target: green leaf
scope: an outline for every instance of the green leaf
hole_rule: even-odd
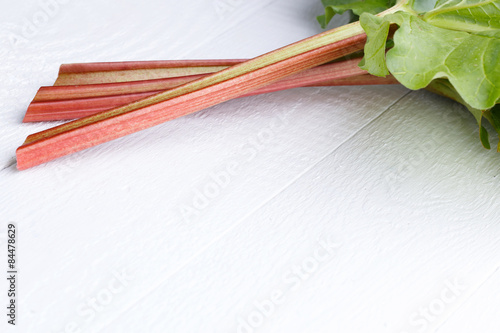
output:
[[[323,5],[325,8],[325,14],[317,17],[317,19],[320,24],[322,28],[327,28],[326,27],[333,17],[337,14],[341,14],[349,10],[356,15],[359,16],[364,13],[368,13],[375,14],[379,13],[393,6],[396,2],[396,0],[322,0]]]
[[[385,62],[386,42],[389,31],[390,23],[382,18],[372,15],[362,15],[360,21],[361,25],[367,34],[368,38],[364,49],[365,55],[359,65],[360,68],[367,70],[370,74],[378,76],[385,76],[390,74]]]
[[[499,137],[499,141],[497,145],[497,152],[500,152],[500,104],[498,104],[490,110],[486,111],[483,113],[485,118],[490,122],[497,133]]]
[[[496,132],[500,133],[500,0],[438,0],[432,9],[433,0],[399,0],[396,6],[392,7],[391,14],[373,15],[392,6],[396,1],[370,0],[323,0],[325,15],[317,19],[325,27],[333,16],[348,10],[360,16],[360,22],[368,37],[364,50],[364,57],[359,66],[374,75],[381,76],[392,74],[402,85],[414,90],[425,88],[456,100],[466,106],[478,122],[480,139],[485,148],[490,148],[488,132],[482,124],[483,119],[487,119],[493,126]],[[393,47],[388,45],[389,32],[392,25],[397,28],[392,37]]]
[[[388,70],[400,83],[411,89],[425,88],[451,98],[465,105],[477,120],[479,127],[479,137],[484,148],[490,149],[488,132],[481,123],[485,117],[500,135],[500,111],[498,107],[500,99],[500,44],[498,30],[485,30],[473,33],[441,28],[426,22],[414,13],[401,11],[381,18],[366,13],[360,16],[361,25],[369,37],[365,47],[365,56],[360,67],[375,75],[386,75]],[[399,26],[393,37],[394,46],[385,54],[385,42],[388,36],[388,24],[395,24]],[[496,149],[500,149],[500,143]]]
[[[481,124],[481,121],[485,113],[482,110],[476,109],[467,104],[453,86],[447,79],[436,79],[429,84],[426,88],[428,90],[454,100],[464,105],[472,114],[476,120],[478,124]]]
[[[435,26],[453,30],[465,31],[475,33],[484,31],[488,31],[500,29],[500,0],[439,0],[434,9],[426,13],[423,17],[425,21]]]
[[[452,99],[464,105],[472,114],[475,118],[478,124],[479,128],[479,135],[481,143],[485,149],[490,149],[489,136],[487,131],[482,125],[482,120],[485,118],[492,124],[498,134],[500,134],[500,115],[498,113],[498,121],[494,124],[494,117],[497,117],[497,114],[493,115],[491,111],[498,107],[498,111],[500,112],[500,106],[498,103],[493,109],[484,111],[476,109],[464,102],[460,95],[449,81],[445,79],[438,79],[431,82],[427,88],[429,90],[433,92]],[[499,140],[497,151],[500,151],[500,142]]]
[[[480,126],[480,132],[479,130],[480,140],[484,148],[489,149],[490,149],[489,135],[486,129],[482,126]]]
[[[386,65],[390,73],[401,83],[411,89],[421,89],[429,85],[432,80],[439,78],[447,78],[458,92],[466,103],[476,109],[485,110],[493,107],[500,100],[500,42],[499,38],[440,28],[424,21],[417,16],[406,12],[400,12],[384,16],[381,20],[372,19],[371,14],[363,14],[360,19],[370,41],[373,45],[369,48],[365,48],[365,68],[374,75],[381,75],[375,68],[384,68],[378,62],[383,61],[380,49],[385,42],[382,37],[387,29],[387,22],[397,24],[399,28],[394,35],[394,47],[386,53]]]
[[[499,133],[500,133],[500,104],[497,104],[496,106],[489,111],[491,115],[492,120],[492,124]]]

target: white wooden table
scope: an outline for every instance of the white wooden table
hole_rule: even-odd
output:
[[[21,124],[24,112],[39,86],[52,84],[61,63],[123,60],[248,58],[320,32],[314,17],[322,11],[318,0],[263,0],[123,1],[67,0],[7,2],[0,13],[0,134],[0,231],[2,274],[7,275],[7,226],[12,221],[18,226],[17,326],[8,325],[4,306],[0,332],[483,332],[500,332],[500,185],[500,155],[481,148],[474,119],[461,107],[450,101],[426,92],[411,92],[401,86],[304,88],[231,101],[190,116],[21,172],[15,168],[15,150],[29,134],[55,125],[51,123]],[[1,305],[6,305],[8,285],[5,276],[0,284]]]

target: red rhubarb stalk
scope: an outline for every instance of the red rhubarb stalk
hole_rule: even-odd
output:
[[[42,87],[29,107],[24,118],[23,122],[49,121],[75,119],[87,116],[131,103],[173,87],[180,85],[175,83],[189,79],[193,80],[207,74],[157,80],[74,86]],[[250,92],[241,97],[306,86],[330,86],[362,84],[392,84],[397,82],[392,77],[384,78],[371,76],[367,74],[357,66],[361,58],[353,59],[319,66],[288,77],[269,85]],[[150,83],[150,91],[144,88]],[[158,81],[162,81],[161,85]]]
[[[185,73],[179,76],[168,77],[146,80],[133,80],[137,78],[132,71],[126,77],[122,77],[123,81],[119,82],[84,84],[80,84],[73,82],[67,85],[57,85],[40,88],[33,100],[35,102],[58,100],[67,100],[83,98],[99,97],[120,95],[133,93],[152,92],[167,90],[204,77],[208,74],[213,73],[214,67],[202,66],[196,69],[201,73],[194,75],[185,75]],[[339,62],[322,66],[322,72],[314,71],[315,76],[319,75],[323,72],[325,76],[331,76],[330,79],[334,79],[361,74],[366,74],[366,72],[358,68],[357,64],[362,58],[356,58],[351,60],[339,61]],[[235,64],[240,64],[248,60],[226,60],[225,62],[232,62]],[[109,72],[117,65],[114,63],[109,63]],[[313,75],[311,69],[305,72],[312,74],[303,75],[306,77]],[[148,66],[147,62],[140,62],[144,68]],[[189,70],[185,67],[174,68],[181,70]],[[69,65],[61,65],[61,72],[64,67]],[[62,78],[59,75],[58,82]]]
[[[282,48],[200,79],[127,105],[80,119],[28,136],[24,144],[17,149],[17,167],[21,170],[124,136],[200,110],[234,98],[293,74],[325,63],[362,49],[366,41],[366,36],[358,21],[309,38]],[[399,10],[397,5],[381,15]]]
[[[217,72],[228,67],[238,64],[244,61],[239,59],[230,59],[228,60],[178,60],[156,61],[142,61],[90,63],[64,64],[60,67],[58,78],[54,84],[56,86],[110,83],[158,79],[162,78],[177,77]]]

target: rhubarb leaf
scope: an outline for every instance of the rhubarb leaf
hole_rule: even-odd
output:
[[[400,12],[382,17],[379,21],[369,14],[362,14],[361,23],[369,37],[365,50],[364,69],[375,75],[385,75],[384,71],[379,70],[384,67],[379,63],[382,58],[380,48],[384,49],[387,23],[395,23],[400,27],[394,34],[394,47],[386,53],[386,66],[390,73],[394,75],[397,80],[410,89],[419,89],[424,88],[433,80],[439,78],[448,78],[465,102],[474,108],[482,110],[491,108],[500,100],[500,39],[495,36],[487,36],[440,28],[424,21],[417,16],[406,12]]]
[[[481,143],[485,149],[490,149],[489,135],[486,129],[480,124],[479,134]]]
[[[458,0],[439,0],[434,9],[426,13],[423,17],[425,21],[435,26],[455,30],[466,31],[475,33],[478,32],[495,30],[500,29],[500,1],[486,0],[470,0],[466,1]]]
[[[488,110],[487,110],[482,113],[484,117],[485,118],[489,121],[497,133],[499,137],[499,141],[497,145],[497,152],[500,152],[500,104],[496,104],[492,109]]]
[[[325,14],[317,17],[317,19],[320,24],[322,28],[327,28],[326,27],[333,17],[337,14],[342,14],[346,11],[350,11],[357,16],[359,16],[364,13],[376,14],[381,12],[393,6],[396,2],[396,0],[322,0],[323,5],[325,8]]]
[[[363,20],[360,21],[361,25],[368,35],[368,40],[365,46],[364,51],[365,55],[359,64],[360,68],[369,71],[371,75],[382,76],[386,76],[390,74],[385,62],[386,46],[387,48],[386,42],[388,37],[390,22],[385,20],[382,18],[372,15],[363,15]]]
[[[475,118],[479,126],[479,134],[480,140],[484,148],[490,149],[489,136],[486,129],[482,124],[482,119],[485,118],[490,122],[500,138],[500,104],[496,104],[491,110],[479,110],[472,107],[466,103],[452,85],[447,79],[437,79],[428,84],[430,85],[425,88],[431,91],[452,99],[466,106],[467,108]],[[497,146],[497,151],[500,151],[500,139]]]
[[[368,37],[364,50],[365,56],[359,66],[374,75],[381,76],[392,74],[402,85],[414,90],[426,88],[454,99],[466,106],[478,122],[480,140],[484,147],[489,149],[489,134],[481,122],[485,117],[492,125],[496,132],[500,134],[500,55],[500,0],[438,0],[434,9],[422,14],[417,14],[413,8],[405,6],[398,12],[380,17],[367,13],[361,15],[360,22]],[[387,51],[386,44],[389,33],[389,27],[392,23],[398,27],[393,37],[394,46]],[[500,150],[500,141],[497,148]]]

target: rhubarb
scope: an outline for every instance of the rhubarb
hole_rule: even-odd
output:
[[[151,80],[127,82],[95,84],[72,86],[56,86],[40,88],[33,101],[29,106],[23,122],[47,121],[76,119],[131,103],[166,90],[208,75],[202,74]],[[376,77],[368,74],[357,66],[360,58],[346,60],[319,66],[291,76],[269,85],[240,96],[241,97],[306,86],[366,85],[367,84],[394,84],[398,82],[392,77],[384,78]],[[116,63],[110,63],[106,69],[115,67]],[[239,63],[244,62],[240,60],[230,62]],[[146,63],[140,67],[146,67]]]
[[[178,60],[156,61],[137,61],[123,62],[101,63],[87,63],[67,64],[61,65],[58,77],[54,85],[57,86],[108,83],[148,80],[211,73],[219,71],[233,65],[241,63],[243,60],[234,59],[229,60]]]
[[[414,1],[401,0],[394,6],[375,16],[365,8],[391,2],[379,0],[332,0],[354,4],[364,1],[363,8],[358,10],[362,26],[357,22],[320,34],[191,82],[129,104],[90,116],[31,135],[17,151],[18,169],[25,169],[77,151],[85,149],[202,109],[245,94],[283,78],[363,49],[365,53],[362,68],[375,75],[392,75],[401,83],[411,89],[419,89],[443,79],[448,83],[446,90],[457,94],[478,120],[483,145],[485,136],[481,122],[482,118],[488,119],[500,134],[500,128],[496,109],[500,94],[500,66],[497,57],[500,51],[500,30],[498,24],[500,17],[499,0],[439,0],[433,10],[419,13],[414,5]],[[394,46],[386,53],[387,40],[394,30]],[[442,90],[443,86],[435,85],[433,89]]]
[[[320,34],[271,52],[238,65],[235,65],[206,77],[127,105],[70,122],[29,136],[23,145],[17,149],[17,168],[22,170],[54,159],[72,153],[160,124],[164,122],[217,104],[244,94],[285,77],[325,63],[362,49],[367,37],[358,22],[342,27]]]

